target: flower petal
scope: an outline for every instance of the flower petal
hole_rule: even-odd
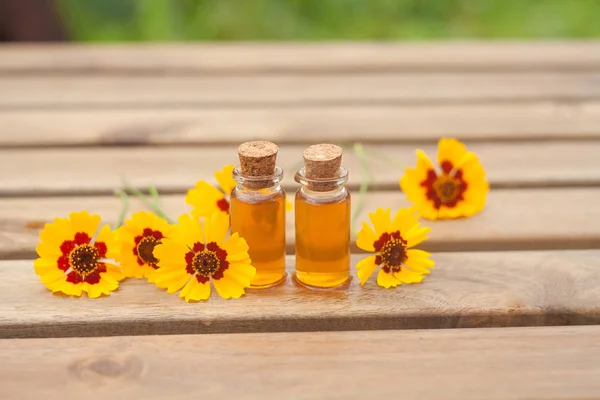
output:
[[[74,212],[70,214],[69,219],[72,225],[72,229],[76,232],[83,232],[87,233],[92,238],[100,225],[101,219],[100,215],[94,214],[90,215],[87,211],[82,211],[80,212]]]
[[[184,245],[192,249],[194,245],[197,242],[204,244],[206,241],[204,230],[198,218],[187,214],[183,214],[178,219],[178,223],[173,231],[171,236],[173,241]],[[162,257],[166,257],[164,253]],[[156,256],[155,257],[160,259],[160,257]]]
[[[229,290],[229,285],[226,279],[221,279],[217,280],[213,280],[213,283],[216,290],[219,295],[220,296],[225,299],[229,299],[233,296],[232,295]]]
[[[376,269],[379,266],[376,264],[376,260],[377,256],[376,255],[372,255],[363,259],[357,263],[357,276],[359,280],[361,287],[366,282]]]
[[[249,248],[246,241],[242,238],[238,236],[240,235],[236,232],[231,235],[223,244],[221,247],[227,252],[227,261],[232,262],[242,262],[248,264],[250,263],[250,258],[248,252]]]
[[[394,273],[394,277],[399,281],[406,284],[418,283],[422,281],[424,277],[422,274],[414,272],[408,270],[403,268],[400,272],[398,272]]]
[[[383,268],[381,270],[380,268],[377,278],[377,282],[379,286],[386,288],[395,287],[401,284],[401,282],[390,273],[385,272]]]
[[[197,279],[193,278],[186,284],[180,293],[180,297],[185,299],[186,302],[207,300],[210,296],[211,289],[210,288],[210,284],[208,281],[204,283],[200,283]]]
[[[450,162],[454,168],[461,162],[463,156],[467,153],[467,149],[465,145],[456,139],[452,138],[441,138],[438,143],[438,147],[437,160],[439,165],[442,166],[444,162]]]
[[[374,213],[369,213],[369,216],[375,230],[376,236],[378,237],[385,232],[390,233],[391,231],[391,223],[390,208],[385,209],[381,208],[377,208]]]
[[[418,216],[414,207],[408,208],[400,208],[396,213],[392,222],[392,228],[394,231],[398,230],[403,237],[412,229],[419,224],[418,220]]]
[[[167,271],[163,271],[159,268],[154,275],[154,284],[159,287],[167,290],[169,294],[173,293],[181,289],[189,280],[189,279],[193,277],[184,270]]]
[[[372,229],[370,225],[363,221],[361,230],[358,232],[357,236],[356,245],[361,249],[370,252],[376,251],[373,244],[379,238]]]
[[[226,270],[222,279],[216,280],[212,280],[215,287],[220,296],[226,299],[235,298],[239,298],[245,294],[245,288],[250,287],[250,280],[241,275],[238,275],[229,270]]]
[[[215,242],[218,246],[222,245],[229,230],[229,226],[230,220],[229,215],[222,212],[214,212],[210,217],[206,219],[205,223],[206,239],[206,243]]]
[[[233,189],[236,185],[236,183],[232,176],[234,165],[225,165],[221,171],[215,172],[215,177],[220,187],[225,194],[230,195]]]
[[[406,248],[411,248],[419,244],[428,239],[427,234],[431,231],[431,227],[418,227],[413,229],[406,234],[403,238],[407,241]]]
[[[225,198],[224,194],[217,188],[204,181],[198,181],[195,188],[189,190],[186,196],[186,202],[194,207],[191,213],[196,217],[208,217],[217,211],[221,211],[217,203]]]

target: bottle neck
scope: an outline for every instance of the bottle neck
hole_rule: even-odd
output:
[[[234,168],[233,173],[233,178],[237,184],[236,190],[245,192],[266,193],[272,193],[281,191],[280,183],[283,177],[283,170],[279,167],[275,167],[275,171],[273,175],[261,177],[250,176],[242,174],[240,167],[239,166]]]
[[[307,186],[303,185],[299,191],[307,198],[315,202],[326,202],[340,200],[346,197],[348,192],[344,186],[340,186],[328,191],[316,191],[312,190]]]
[[[340,167],[339,172],[335,177],[324,179],[313,179],[306,176],[305,168],[303,167],[295,174],[295,182],[302,184],[301,192],[308,197],[315,198],[334,198],[338,196],[345,196],[347,192],[344,186],[348,178],[348,172],[344,167]]]

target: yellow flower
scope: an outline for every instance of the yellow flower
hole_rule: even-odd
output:
[[[41,277],[41,280],[51,292],[61,292],[67,295],[80,296],[85,291],[90,298],[97,298],[103,294],[108,295],[117,288],[124,275],[120,267],[106,260],[118,257],[118,245],[115,232],[111,231],[109,226],[105,225],[98,231],[101,220],[100,215],[91,215],[86,211],[71,213],[69,218],[56,218],[53,223],[47,223],[40,234],[40,242],[36,249],[39,256],[34,262],[35,273]]]
[[[430,273],[429,269],[434,267],[434,263],[430,258],[430,253],[412,248],[427,239],[428,227],[421,227],[413,208],[401,208],[391,220],[390,209],[377,208],[375,213],[368,213],[374,229],[364,221],[357,237],[357,246],[363,250],[376,253],[366,258],[357,263],[357,276],[362,286],[381,264],[377,279],[377,284],[385,288],[395,287],[403,283],[407,284],[420,282],[424,279],[424,275]]]
[[[168,222],[161,218],[150,212],[141,211],[132,215],[131,219],[127,220],[124,225],[118,229],[118,234],[120,245],[120,256],[118,260],[123,268],[126,277],[133,277],[138,278],[147,277],[151,283],[156,269],[158,260],[154,257],[153,252],[156,245],[161,243],[162,239],[170,235],[172,227]]]
[[[202,180],[197,182],[195,188],[190,189],[186,196],[186,203],[193,205],[192,215],[196,217],[209,217],[215,212],[219,211],[228,215],[230,205],[229,201],[231,193],[236,184],[232,176],[234,165],[226,165],[222,170],[215,173],[215,176],[220,187],[220,190],[216,187]]]
[[[237,184],[233,178],[234,165],[227,165],[220,171],[215,172],[215,177],[219,185],[220,189],[203,180],[199,180],[196,184],[196,186],[188,191],[186,197],[186,203],[193,206],[192,213],[193,217],[209,217],[215,212],[219,211],[228,214],[230,209],[230,203],[231,193]],[[293,208],[293,204],[288,200],[286,195],[286,211],[290,212]]]
[[[158,287],[167,289],[168,293],[173,293],[181,289],[180,296],[188,302],[208,299],[211,293],[210,279],[220,296],[227,299],[241,297],[245,292],[256,272],[255,268],[251,264],[246,241],[236,233],[226,238],[229,228],[229,216],[221,212],[214,212],[202,225],[198,218],[185,214],[180,217],[169,238],[163,239],[162,243],[156,246],[154,253],[158,260],[158,268],[154,275],[154,282]]]
[[[420,214],[425,218],[433,220],[438,219],[448,219],[471,216],[479,212],[484,208],[489,186],[485,177],[485,172],[475,153],[467,151],[467,147],[456,139],[440,139],[438,146],[438,153],[437,158],[441,171],[437,172],[431,161],[423,151],[417,149],[417,164],[415,169],[406,169],[405,174],[400,181],[400,186],[409,201],[413,203]]]

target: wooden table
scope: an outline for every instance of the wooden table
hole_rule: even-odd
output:
[[[600,114],[600,42],[517,43],[436,44],[263,44],[29,47],[0,47],[0,338],[0,399],[114,398],[181,399],[238,398],[327,398],[600,399]],[[480,155],[492,187],[485,212],[470,219],[429,223],[433,230],[425,248],[435,252],[436,268],[423,283],[384,291],[372,280],[361,289],[355,280],[347,291],[313,292],[288,284],[228,302],[214,296],[206,303],[188,304],[142,281],[126,281],[116,294],[97,300],[65,298],[49,294],[31,268],[39,232],[45,222],[83,208],[101,214],[106,222],[115,223],[121,204],[112,191],[122,185],[123,176],[137,189],[157,185],[165,211],[172,217],[189,210],[183,195],[199,178],[212,179],[212,171],[236,160],[236,145],[245,140],[266,139],[280,144],[280,163],[287,173],[284,185],[290,192],[297,188],[291,179],[306,145],[317,142],[362,143],[371,155],[367,163],[373,178],[359,220],[378,206],[407,206],[397,184],[403,167],[414,164],[416,146],[433,155],[439,137],[458,137]],[[361,183],[361,161],[348,149],[344,163],[351,170],[350,189],[356,191]],[[293,270],[293,218],[288,218],[289,270]],[[133,200],[131,211],[145,207]]]

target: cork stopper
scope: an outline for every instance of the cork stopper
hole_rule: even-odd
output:
[[[240,162],[240,170],[242,175],[253,178],[268,177],[274,175],[276,168],[276,161],[278,150],[278,146],[273,143],[266,141],[252,141],[243,143],[238,148],[238,154]],[[267,187],[270,185],[269,181],[255,180],[246,184],[247,187],[260,188]]]
[[[343,151],[340,147],[332,144],[319,144],[308,147],[303,153],[306,178],[313,180],[330,180],[338,178],[342,159]],[[335,189],[338,184],[335,182],[309,182],[309,189],[317,191],[327,191]]]

